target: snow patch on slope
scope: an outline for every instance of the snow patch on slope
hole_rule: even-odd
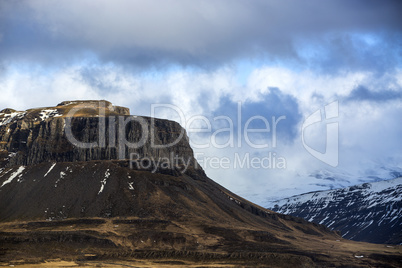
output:
[[[0,126],[6,125],[14,121],[15,120],[23,118],[25,116],[26,112],[14,112],[9,114],[1,113],[0,112],[0,116],[3,116],[3,118],[0,118]]]
[[[63,115],[59,114],[57,109],[44,109],[40,112],[39,116],[42,121],[47,119],[51,117],[59,117]]]
[[[101,182],[101,187],[98,193],[98,196],[102,191],[103,193],[104,187],[106,184],[108,177],[109,179],[110,173],[108,168],[105,173],[105,177]]]
[[[0,187],[0,188],[9,183],[13,181],[12,180],[22,173],[25,168],[24,166],[20,166],[17,171],[13,172],[9,178],[5,181],[3,183]]]
[[[54,167],[55,167],[56,163],[52,164],[52,165],[49,169],[44,176],[45,177],[49,174]]]
[[[58,181],[55,182],[55,187],[57,187],[57,186],[60,181],[60,180],[64,179],[67,174],[65,172],[61,171],[60,174],[60,178],[56,180]],[[67,169],[68,171],[68,168]]]

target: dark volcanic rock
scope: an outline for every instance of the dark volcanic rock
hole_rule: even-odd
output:
[[[14,112],[8,109],[0,115],[0,162],[0,166],[31,165],[50,161],[63,162],[122,159],[130,159],[130,154],[135,153],[138,158],[151,158],[156,160],[162,158],[181,157],[176,161],[178,165],[189,162],[194,166],[193,152],[188,142],[185,130],[177,123],[173,121],[144,117],[128,116],[128,108],[113,106],[108,102],[103,102],[105,109],[104,115],[96,114],[99,102],[85,102],[81,103],[77,102],[62,102],[57,107],[51,108],[33,109],[23,112]],[[69,118],[69,112],[78,105],[85,105],[80,109]],[[92,148],[82,148],[79,143],[88,147],[93,142]],[[6,153],[10,157],[3,157]]]

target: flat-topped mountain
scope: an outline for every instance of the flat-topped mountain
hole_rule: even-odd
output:
[[[261,207],[238,196],[208,178],[195,160],[184,129],[177,122],[138,116],[130,116],[127,108],[114,106],[107,101],[61,102],[57,107],[40,108],[19,112],[7,108],[0,113],[0,147],[2,154],[0,173],[0,264],[34,263],[57,258],[93,265],[113,261],[131,262],[145,258],[155,263],[190,265],[197,263],[239,266],[245,265],[279,267],[308,267],[366,265],[396,267],[401,263],[400,247],[388,248],[382,245],[358,243],[342,239],[339,234],[323,226],[293,216],[283,215]]]
[[[188,143],[185,131],[177,122],[146,117],[130,116],[128,108],[113,105],[106,101],[65,101],[54,107],[31,109],[24,111],[16,111],[12,109],[5,109],[0,112],[0,166],[27,165],[37,164],[45,162],[71,162],[76,161],[130,159],[130,154],[134,153],[142,157],[170,157],[172,153],[181,156],[186,161],[193,165],[193,152]]]

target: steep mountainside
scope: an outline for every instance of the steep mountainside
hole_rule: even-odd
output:
[[[208,178],[194,159],[184,130],[176,122],[128,115],[128,109],[114,106],[108,102],[90,101],[61,102],[57,107],[33,109],[22,112],[6,109],[0,113],[0,147],[1,151],[0,184],[0,265],[14,265],[20,263],[34,263],[57,258],[95,266],[104,262],[143,259],[184,264],[194,263],[221,264],[284,267],[290,266],[305,267],[336,265],[386,265],[397,268],[402,260],[399,247],[392,248],[343,240],[338,234],[321,225],[308,222],[300,218],[276,213],[258,206],[232,193]],[[130,159],[130,153],[134,153],[136,157]]]
[[[396,178],[396,179],[371,183],[367,183],[342,189],[309,193],[292,197],[277,201],[273,210],[282,213],[302,217],[308,221],[326,225],[332,229],[341,231],[343,237],[349,239],[377,243],[402,244],[402,178]]]

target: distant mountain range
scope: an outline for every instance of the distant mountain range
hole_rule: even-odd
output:
[[[377,243],[396,244],[402,244],[402,177],[394,179],[362,184],[345,188],[333,190],[312,192],[287,198],[272,202],[272,210],[282,213],[304,218],[308,221],[323,224],[332,229],[341,231],[343,237],[352,240]]]
[[[370,163],[371,168],[365,171],[366,175],[361,175],[351,174],[345,171],[318,170],[308,175],[311,177],[317,179],[317,181],[314,185],[328,188],[332,190],[334,189],[345,188],[356,184],[365,183],[377,182],[402,177],[402,169],[398,167],[392,166],[385,166],[378,163]]]
[[[372,183],[394,179],[402,176],[402,168],[394,163],[387,165],[373,161],[365,164],[366,168],[364,170],[354,171],[346,170],[339,167],[332,169],[321,169],[313,171],[298,172],[294,175],[293,173],[294,179],[290,180],[288,184],[284,184],[280,187],[272,188],[265,191],[263,195],[244,190],[245,191],[238,191],[238,194],[246,197],[264,207],[269,208],[273,207],[276,204],[275,201],[311,192],[332,190],[345,188],[364,183]],[[289,174],[288,176],[293,176]]]

